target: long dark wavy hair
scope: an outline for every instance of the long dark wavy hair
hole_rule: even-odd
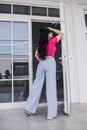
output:
[[[48,34],[53,31],[49,30],[50,29],[44,29],[42,28],[39,30],[40,34],[38,45],[39,45],[38,51],[41,59],[44,60],[46,55],[46,46],[48,42]]]

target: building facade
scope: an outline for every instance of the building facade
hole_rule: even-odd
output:
[[[61,1],[57,0],[15,0],[9,1],[11,0],[0,0],[0,103],[1,109],[10,108],[17,106],[19,107],[24,106],[27,97],[32,86],[32,83],[35,76],[36,68],[38,63],[34,57],[35,47],[38,42],[39,32],[40,27],[47,27],[49,26],[60,29],[64,31],[64,37],[62,41],[56,46],[58,50],[55,57],[57,64],[57,85],[58,101],[63,101],[67,104],[74,103],[87,103],[86,84],[87,86],[87,62],[86,58],[87,50],[87,0],[65,0]],[[46,103],[45,90],[45,82],[43,90],[41,97],[41,103]]]

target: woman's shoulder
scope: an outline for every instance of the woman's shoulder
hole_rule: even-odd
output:
[[[57,38],[55,37],[51,39],[50,38],[49,43],[54,44],[58,43],[57,42]]]

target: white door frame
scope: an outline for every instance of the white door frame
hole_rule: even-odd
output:
[[[65,114],[70,115],[70,85],[69,72],[69,68],[68,55],[67,48],[66,39],[65,28],[64,13],[64,9],[63,2],[61,2],[60,7],[60,18],[55,18],[55,21],[54,18],[51,18],[47,17],[49,18],[43,17],[32,17],[31,20],[31,25],[33,21],[38,22],[46,22],[47,23],[48,22],[53,23],[51,22],[56,23],[58,23],[58,21],[61,25],[61,29],[64,33],[64,35],[65,35],[63,40],[62,41],[62,57],[63,71],[63,78],[64,82],[63,80],[64,84],[63,82],[64,86],[63,84],[64,88],[64,110]],[[32,82],[31,83],[33,82],[33,76],[32,78]],[[30,67],[33,68],[33,67],[34,66]],[[32,71],[33,73],[33,70]]]
[[[63,84],[64,88],[64,110],[65,114],[71,115],[70,114],[71,110],[70,105],[70,77],[69,73],[70,75],[69,70],[69,61],[68,52],[67,43],[66,36],[65,25],[64,8],[63,2],[60,3],[60,9],[61,7],[60,12],[61,25],[61,29],[64,33],[64,36],[62,40],[62,57],[63,71],[63,77],[64,83],[63,81],[64,86]]]

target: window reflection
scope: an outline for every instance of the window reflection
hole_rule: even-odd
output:
[[[14,55],[28,55],[28,41],[23,41],[19,40],[21,41],[14,41],[13,52]]]
[[[11,5],[9,4],[0,4],[0,13],[11,13]]]
[[[14,95],[14,100],[17,101],[24,101],[26,96],[25,87],[26,81],[28,81],[27,85],[29,91],[29,67],[28,56],[29,52],[28,41],[28,23],[24,22],[13,22],[13,26],[12,27],[12,22],[6,21],[0,21],[0,102],[11,102],[12,100],[12,82],[14,87],[13,93]],[[27,97],[28,95],[30,93],[27,93]],[[13,32],[10,31],[13,30]]]
[[[12,64],[10,59],[0,59],[0,79],[11,79],[12,75],[11,68]]]
[[[26,15],[30,14],[30,7],[29,6],[17,5],[13,5],[13,13],[16,14],[28,14]]]
[[[11,102],[12,101],[12,97],[11,90],[12,82],[10,81],[0,81],[0,103],[7,102]]]
[[[53,17],[60,17],[60,10],[56,8],[48,8],[48,16]]]
[[[19,59],[14,59],[13,64],[13,75],[15,79],[28,78],[29,76],[29,72],[28,65],[29,67],[28,63],[29,65],[28,60],[29,59],[23,59],[17,60]]]
[[[14,22],[13,27],[13,39],[16,40],[28,40],[28,24],[24,22],[25,23],[21,22]]]
[[[45,7],[39,7],[33,6],[32,9],[32,15],[43,16],[47,16],[47,8]]]
[[[0,39],[6,39],[11,40],[11,22],[8,22],[0,21]]]
[[[11,41],[0,41],[0,54],[11,54]],[[1,56],[0,55],[0,57],[1,57]]]
[[[29,94],[29,80],[15,80],[13,84],[14,84],[14,101],[22,101],[26,100]]]

